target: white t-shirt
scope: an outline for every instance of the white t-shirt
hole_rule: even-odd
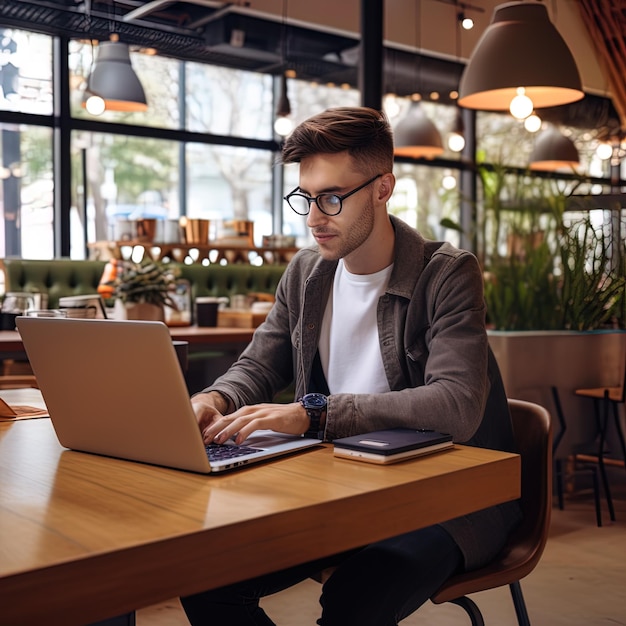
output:
[[[335,273],[332,293],[327,304],[322,322],[319,349],[323,370],[331,393],[377,393],[390,391],[382,362],[377,324],[377,308],[379,299],[386,289],[393,265],[373,274],[365,275],[355,275],[347,271],[341,259]]]

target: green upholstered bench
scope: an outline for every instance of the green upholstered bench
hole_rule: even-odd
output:
[[[30,292],[47,294],[48,300],[47,308],[57,308],[61,297],[92,294],[96,293],[105,265],[104,261],[62,259],[48,260],[32,260],[13,258],[8,258],[0,260],[0,267],[4,273],[4,292]]]
[[[180,277],[190,282],[192,299],[205,296],[230,297],[240,294],[261,293],[274,294],[287,265],[269,265],[256,266],[238,263],[225,265],[212,264],[207,266],[198,264],[184,265],[178,265],[180,269]]]
[[[32,292],[48,294],[48,308],[57,308],[60,297],[96,293],[105,265],[105,261],[64,259],[44,260],[30,260],[14,258],[0,259],[0,268],[4,273],[4,292]],[[257,266],[241,264],[233,264],[225,265],[213,264],[206,266],[198,264],[193,265],[173,264],[180,268],[180,277],[190,282],[192,299],[201,296],[231,297],[238,294],[261,293],[273,294],[285,269],[286,265],[269,265]]]

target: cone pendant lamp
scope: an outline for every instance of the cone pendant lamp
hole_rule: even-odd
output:
[[[550,107],[570,103],[580,99],[584,96],[580,76],[573,56],[564,40],[550,20],[546,5],[538,2],[510,2],[496,7],[490,24],[483,34],[473,52],[460,80],[458,104],[463,107],[489,111],[508,110],[515,96],[529,97],[534,108]]]
[[[111,40],[102,42],[98,46],[97,57],[92,71],[88,79],[85,96],[97,96],[103,99],[106,110],[130,112],[147,110],[147,102],[144,90],[131,64],[128,45],[119,42],[114,35]]]

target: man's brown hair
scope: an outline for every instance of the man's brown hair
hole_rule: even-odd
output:
[[[373,174],[393,172],[393,134],[388,120],[384,112],[365,107],[342,107],[329,109],[306,120],[297,126],[285,142],[282,151],[282,163],[298,163],[307,157],[322,153],[331,154],[347,151],[353,159],[357,167],[365,173]]]

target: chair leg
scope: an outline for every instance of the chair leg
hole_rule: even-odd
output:
[[[591,471],[593,488],[595,505],[597,522],[597,527],[602,527],[602,518],[600,501],[599,488],[599,484],[597,472],[595,467],[590,467]]]
[[[598,462],[610,516],[611,521],[615,521],[615,515],[609,483],[604,462],[604,450],[606,435],[606,431],[608,424],[608,414],[609,410],[608,403],[606,396],[603,405],[604,409],[601,415],[599,404],[594,398],[594,408],[600,433],[600,438],[598,450]]]
[[[555,459],[555,475],[557,494],[558,506],[560,510],[564,510],[563,480],[562,467],[562,463],[561,459]]]
[[[464,609],[470,618],[472,626],[484,626],[484,619],[476,603],[467,596],[464,596],[459,598],[450,601],[450,602],[459,606]]]
[[[560,443],[565,434],[567,427],[560,402],[560,398],[557,387],[552,386],[551,390],[559,424],[559,432],[553,437],[552,453],[555,460],[555,474],[558,504],[560,510],[564,510],[563,483],[563,479],[562,464],[561,459],[556,458],[556,453]]]
[[[521,582],[517,581],[509,585],[518,621],[519,626],[530,626],[530,623],[520,583]]]
[[[613,412],[615,423],[616,429],[620,443],[622,452],[622,457],[624,462],[624,466],[626,469],[626,444],[623,431],[621,427],[618,405],[616,402],[610,402],[613,406]]]

